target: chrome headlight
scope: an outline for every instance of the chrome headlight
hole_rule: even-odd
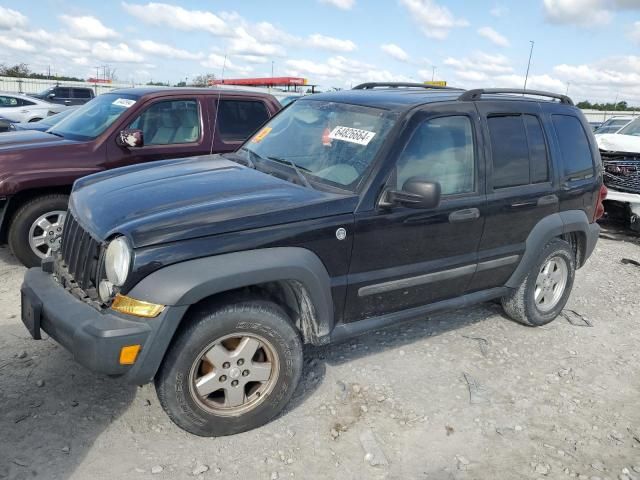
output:
[[[125,282],[129,273],[132,256],[128,241],[125,236],[120,236],[111,241],[107,248],[105,256],[105,270],[107,278],[114,286],[122,286]]]

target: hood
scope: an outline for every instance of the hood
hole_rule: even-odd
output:
[[[613,134],[596,134],[595,137],[600,150],[616,152],[640,153],[640,137],[631,135]]]
[[[117,233],[126,235],[136,248],[163,243],[213,235],[353,212],[357,202],[357,195],[343,195],[315,190],[297,185],[236,163],[217,155],[159,162],[152,166],[142,165],[112,170],[87,177],[76,182],[71,199],[71,208],[78,221],[100,240],[105,240]]]
[[[0,155],[7,152],[29,148],[46,148],[67,143],[75,143],[74,141],[65,139],[51,134],[34,130],[25,130],[21,131],[12,131],[4,133],[0,136]],[[1,156],[0,163],[1,165]]]

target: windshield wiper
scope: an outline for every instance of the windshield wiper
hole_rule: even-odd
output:
[[[297,165],[296,163],[290,160],[283,158],[273,156],[269,156],[265,158],[273,161],[291,166],[297,175],[299,179],[303,182],[304,186],[309,188],[314,189],[308,180],[300,170],[305,170],[303,171],[311,172],[310,170],[302,166]]]

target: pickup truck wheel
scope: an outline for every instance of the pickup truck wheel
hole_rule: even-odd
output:
[[[576,262],[574,253],[569,243],[559,239],[554,239],[546,245],[531,271],[523,280],[519,287],[501,299],[503,308],[509,317],[527,326],[539,326],[544,325],[554,320],[564,307],[570,295],[575,275]]]
[[[59,249],[69,196],[61,194],[52,194],[35,198],[22,205],[15,213],[10,224],[8,235],[8,243],[15,256],[27,267],[40,266],[41,260]]]
[[[192,434],[208,437],[235,434],[256,428],[268,422],[283,410],[297,386],[302,370],[302,345],[298,332],[282,309],[269,302],[249,301],[196,312],[188,321],[188,326],[178,333],[165,358],[155,379],[155,385],[160,403],[174,423]]]

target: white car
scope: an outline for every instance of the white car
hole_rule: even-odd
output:
[[[628,222],[633,230],[640,231],[640,117],[626,126],[616,134],[595,135],[600,149],[604,170],[604,182],[609,190],[605,204],[605,208],[609,216],[619,217]]]
[[[61,112],[67,106],[52,103],[37,99],[24,94],[10,93],[0,92],[0,127],[5,123],[14,123],[38,121],[43,119],[52,114]]]

